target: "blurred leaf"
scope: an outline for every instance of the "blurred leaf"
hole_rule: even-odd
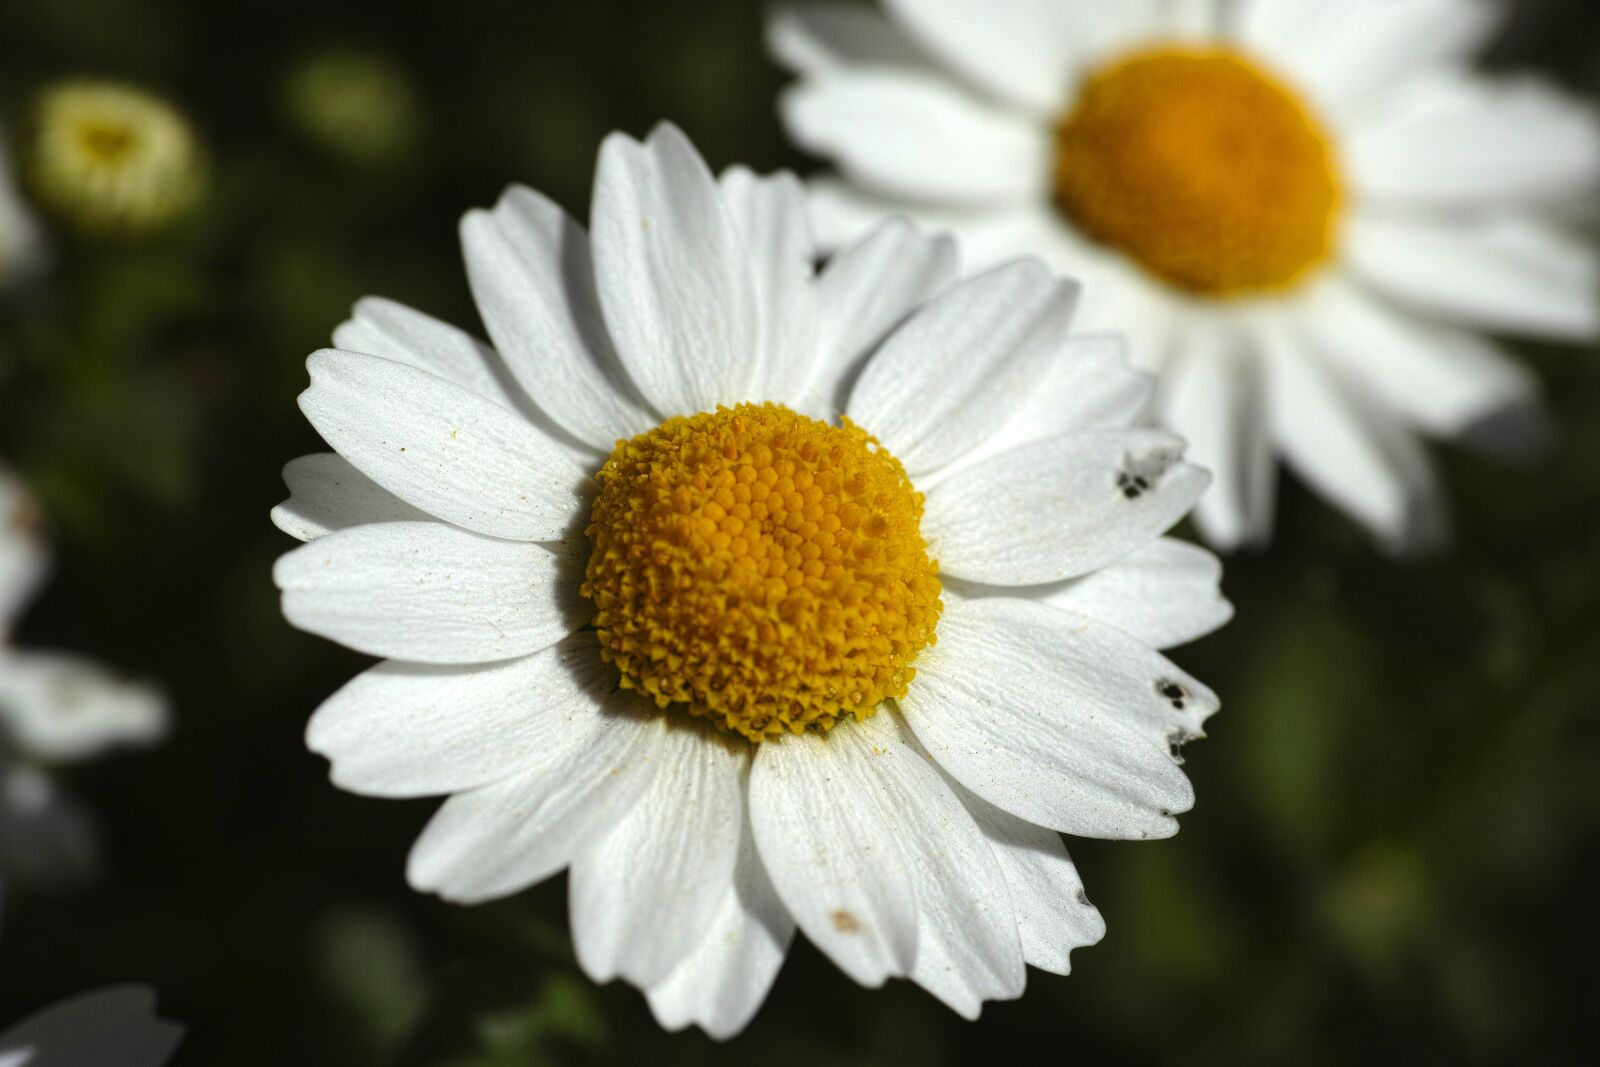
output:
[[[328,996],[350,1017],[366,1048],[380,1061],[404,1039],[422,1015],[429,997],[425,974],[410,932],[395,918],[375,910],[353,909],[333,913],[324,918],[316,937],[317,967]]]

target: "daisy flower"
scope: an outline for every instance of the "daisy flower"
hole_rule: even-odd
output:
[[[38,200],[83,229],[135,233],[158,230],[193,208],[204,191],[206,170],[202,152],[187,118],[167,101],[137,88],[108,82],[68,81],[45,90],[38,102],[29,172]]]
[[[47,554],[40,533],[40,516],[31,499],[11,475],[0,468],[0,897],[11,881],[38,884],[69,878],[93,863],[94,844],[89,815],[57,787],[46,771],[47,765],[85,760],[119,744],[154,742],[166,731],[165,700],[152,689],[118,678],[98,664],[71,654],[13,647],[12,628],[19,613],[40,587],[47,571]]]
[[[493,345],[392,302],[367,298],[310,363],[300,409],[335,451],[290,462],[276,525],[309,543],[282,557],[274,573],[291,623],[385,660],[358,677],[316,711],[307,738],[345,789],[386,798],[449,794],[409,856],[410,884],[463,904],[504,897],[566,869],[577,961],[598,982],[620,976],[644,990],[661,1024],[731,1036],[763,1000],[796,927],[863,986],[906,975],[968,1017],[987,999],[1019,996],[1027,963],[1065,974],[1070,948],[1095,942],[1104,930],[1057,835],[1163,838],[1194,799],[1177,754],[1217,706],[1215,695],[1154,650],[1209,632],[1229,617],[1214,556],[1160,535],[1189,511],[1208,480],[1169,433],[1130,428],[1150,389],[1110,338],[1068,335],[1079,288],[1032,262],[1011,263],[958,284],[954,244],[891,220],[817,271],[798,179],[730,169],[717,180],[678,129],[662,125],[643,143],[613,134],[600,153],[589,231],[536,191],[512,186],[492,210],[469,212],[461,225],[469,282]]]
[[[93,992],[50,1006],[0,1035],[0,1067],[66,1067],[70,1065],[115,1065],[119,1067],[160,1067],[168,1061],[182,1040],[184,1028],[155,1016],[155,993],[141,986],[119,986]]]
[[[332,48],[309,55],[295,65],[286,76],[281,91],[285,116],[301,135],[331,155],[358,165],[380,166],[401,161],[416,147],[421,121],[421,108],[414,88],[404,68],[381,54]]]
[[[1278,456],[1315,489],[1395,548],[1437,533],[1439,493],[1417,435],[1499,437],[1526,433],[1537,406],[1536,381],[1479,332],[1583,341],[1600,334],[1600,273],[1593,252],[1560,227],[1562,215],[1600,190],[1600,134],[1591,114],[1533,78],[1488,80],[1467,65],[1496,24],[1496,6],[1471,0],[884,0],[881,7],[805,2],[778,8],[768,28],[774,53],[802,77],[782,96],[781,113],[796,142],[836,163],[839,176],[816,181],[812,203],[819,239],[835,246],[891,210],[954,233],[976,267],[1030,253],[1085,281],[1084,327],[1115,326],[1130,333],[1133,360],[1162,374],[1155,416],[1188,439],[1191,456],[1217,476],[1196,517],[1211,542],[1225,549],[1270,538]]]

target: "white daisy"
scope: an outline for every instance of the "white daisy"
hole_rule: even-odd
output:
[[[155,993],[142,986],[118,986],[79,996],[43,1009],[0,1035],[0,1067],[94,1067],[98,1065],[121,1067],[160,1067],[168,1061],[182,1040],[184,1028],[155,1016]]]
[[[1214,556],[1159,535],[1189,511],[1208,480],[1167,433],[1130,428],[1150,389],[1110,338],[1068,336],[1078,286],[1020,261],[958,284],[954,246],[891,220],[817,271],[798,180],[731,169],[716,180],[679,130],[663,125],[643,144],[615,134],[600,153],[590,233],[534,190],[513,186],[492,211],[471,211],[461,225],[469,278],[494,348],[416,311],[368,298],[312,359],[301,409],[336,452],[292,461],[276,524],[309,544],[284,556],[274,572],[291,623],[386,660],[354,680],[317,711],[307,735],[343,788],[383,797],[451,794],[412,850],[412,885],[468,904],[508,895],[568,868],[576,957],[597,982],[620,976],[644,989],[662,1025],[728,1036],[742,1028],[764,998],[796,926],[864,986],[908,975],[964,1015],[1023,990],[1025,961],[1064,974],[1070,948],[1095,942],[1104,930],[1056,834],[1162,838],[1194,800],[1176,753],[1218,706],[1213,694],[1154,650],[1207,633],[1229,617]]]
[[[1229,548],[1271,536],[1276,457],[1392,546],[1426,537],[1441,516],[1433,476],[1414,435],[1506,437],[1507,416],[1536,409],[1536,381],[1475,330],[1584,341],[1600,334],[1600,275],[1593,252],[1560,227],[1560,215],[1600,190],[1600,133],[1591,113],[1533,78],[1487,80],[1467,64],[1496,23],[1496,5],[1465,0],[886,0],[881,7],[803,2],[778,9],[769,26],[774,52],[802,78],[784,94],[781,111],[794,139],[836,163],[840,175],[814,184],[814,219],[824,245],[841,243],[890,210],[957,234],[964,253],[977,267],[1029,253],[1086,282],[1082,324],[1129,331],[1135,361],[1163,373],[1156,413],[1217,476],[1196,517],[1211,542]]]
[[[46,771],[48,764],[88,759],[115,745],[153,742],[165,733],[167,716],[164,698],[153,689],[121,679],[99,664],[71,654],[14,647],[11,635],[16,618],[41,585],[49,567],[37,508],[15,478],[0,467],[0,897],[10,882],[45,883],[80,873],[93,859],[92,825],[85,812],[56,786]]]

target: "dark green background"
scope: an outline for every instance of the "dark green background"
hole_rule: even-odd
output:
[[[1230,561],[1226,584],[1240,617],[1226,632],[1177,654],[1225,699],[1209,740],[1185,753],[1200,799],[1176,840],[1153,844],[1073,842],[1073,853],[1110,930],[1066,979],[1031,971],[1028,994],[968,1025],[908,984],[864,992],[798,942],[757,1022],[732,1045],[661,1033],[633,989],[591,986],[572,963],[561,879],[500,904],[461,910],[407,889],[403,856],[433,805],[365,800],[335,790],[300,740],[305,718],[362,660],[282,623],[268,568],[291,543],[267,524],[283,461],[319,446],[294,406],[306,357],[363,293],[381,293],[475,326],[455,240],[456,218],[520,179],[585,213],[594,153],[603,134],[675,118],[715,165],[806,166],[784,148],[771,103],[783,76],[764,59],[758,6],[746,0],[660,2],[207,3],[154,0],[8,0],[0,5],[0,108],[15,136],[40,85],[75,73],[123,77],[171,94],[202,130],[212,163],[213,191],[197,218],[144,241],[58,237],[56,272],[0,306],[0,452],[24,472],[54,518],[59,574],[22,628],[25,642],[79,648],[165,681],[176,699],[176,729],[167,745],[63,771],[102,816],[106,876],[69,894],[9,900],[0,945],[0,1021],[108,981],[147,979],[191,1033],[178,1063],[492,1065],[637,1061],[836,1064],[1000,1062],[1024,1054],[1086,1062],[1580,1062],[1592,1040],[1600,951],[1595,914],[1600,862],[1600,361],[1595,350],[1519,346],[1548,384],[1559,439],[1547,457],[1514,467],[1458,450],[1440,453],[1459,522],[1454,553],[1409,565],[1378,558],[1355,527],[1288,483],[1273,552]],[[412,86],[415,136],[386,159],[363,161],[307,134],[286,104],[285,77],[303,58],[333,47],[385,55]],[[1600,90],[1600,6],[1586,0],[1522,2],[1494,65],[1543,70],[1573,87]]]

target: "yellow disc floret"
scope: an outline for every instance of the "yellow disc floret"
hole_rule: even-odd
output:
[[[618,445],[597,476],[600,487],[586,532],[593,546],[582,591],[596,605],[594,623],[605,659],[618,667],[624,687],[638,690],[663,708],[678,707],[755,741],[789,731],[831,728],[842,715],[870,716],[882,701],[904,695],[917,653],[933,642],[941,606],[937,567],[920,532],[922,501],[899,462],[858,426],[831,426],[774,404],[747,405],[671,420]]]
[[[1102,243],[1118,248],[1167,284],[1204,296],[1233,296],[1290,288],[1330,256],[1342,198],[1329,144],[1320,125],[1294,91],[1244,57],[1224,50],[1161,49],[1138,53],[1092,75],[1082,89],[1077,106],[1058,126],[1056,202],[1078,227]]]

